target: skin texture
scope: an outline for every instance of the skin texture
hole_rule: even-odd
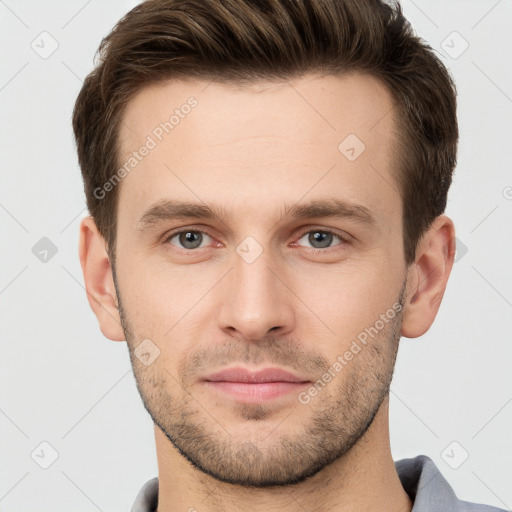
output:
[[[453,221],[442,214],[419,243],[415,262],[407,268],[403,255],[401,198],[396,185],[393,146],[395,121],[392,97],[376,78],[353,74],[339,77],[310,75],[285,83],[262,82],[241,89],[197,80],[173,81],[144,88],[127,105],[120,134],[123,163],[169,115],[192,95],[198,103],[124,179],[120,185],[115,273],[107,255],[105,243],[90,216],[81,221],[80,256],[88,297],[105,337],[127,342],[140,395],[154,423],[159,471],[159,511],[196,510],[358,511],[362,510],[411,511],[411,503],[396,474],[389,444],[388,394],[400,336],[414,338],[426,332],[436,316],[453,263],[455,250]],[[249,403],[213,389],[202,380],[208,373],[235,366],[255,370],[268,367],[282,368],[310,382],[302,391],[309,389],[341,356],[346,363],[306,404],[300,401],[297,391],[265,402]],[[375,218],[374,226],[351,218],[312,217],[296,219],[285,216],[285,206],[334,199],[365,207]],[[141,231],[139,222],[146,209],[164,199],[192,202],[220,211],[215,218],[178,218],[162,220]],[[337,147],[350,134],[356,134],[366,149],[352,162]],[[149,352],[157,357],[147,366],[137,356],[137,346],[149,338]],[[178,228],[196,232],[199,247],[186,249],[187,238],[176,236]],[[377,330],[356,353],[352,342],[372,325]],[[326,245],[321,247],[312,236],[319,231]],[[259,256],[249,263],[244,255]]]

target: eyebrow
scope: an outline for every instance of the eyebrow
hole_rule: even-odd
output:
[[[376,218],[369,209],[362,205],[352,203],[333,198],[322,200],[316,200],[306,204],[292,204],[283,206],[283,218],[302,220],[312,218],[333,218],[348,219],[376,230],[377,226]],[[225,209],[221,205],[215,208],[202,204],[168,199],[159,201],[147,209],[136,223],[136,230],[144,231],[162,221],[181,219],[215,219],[223,221],[229,218]]]

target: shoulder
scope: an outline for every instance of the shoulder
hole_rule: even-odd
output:
[[[431,459],[423,454],[413,458],[395,461],[395,467],[404,489],[409,495],[414,504],[412,512],[506,512],[505,510],[487,505],[472,503],[458,499],[452,488]]]
[[[156,511],[158,503],[158,477],[154,477],[143,485],[136,497],[131,509],[131,512],[152,512]]]

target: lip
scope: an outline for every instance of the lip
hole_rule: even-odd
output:
[[[286,382],[293,383],[299,383],[309,382],[309,380],[302,378],[282,369],[276,368],[265,368],[257,371],[253,371],[240,367],[233,367],[211,374],[204,378],[204,380],[212,382],[218,382],[222,381],[227,382],[254,383]]]
[[[310,383],[311,381],[293,374],[285,370],[277,368],[265,368],[260,370],[252,371],[245,368],[236,367],[226,369],[211,374],[205,377],[203,381],[207,386],[216,391],[229,396],[239,401],[254,403],[269,401],[288,394],[294,391],[297,392],[304,386]]]

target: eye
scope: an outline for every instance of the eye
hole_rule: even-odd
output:
[[[311,230],[305,233],[299,238],[298,243],[304,240],[314,249],[323,249],[332,247],[332,243],[337,239],[341,242],[334,245],[339,245],[348,244],[349,240],[345,238],[338,234],[328,230],[321,230],[317,229],[315,230]]]
[[[172,234],[166,238],[165,243],[169,243],[183,249],[191,250],[200,248],[204,247],[203,242],[208,241],[208,239],[212,240],[212,238],[205,232],[198,230],[184,230]]]

